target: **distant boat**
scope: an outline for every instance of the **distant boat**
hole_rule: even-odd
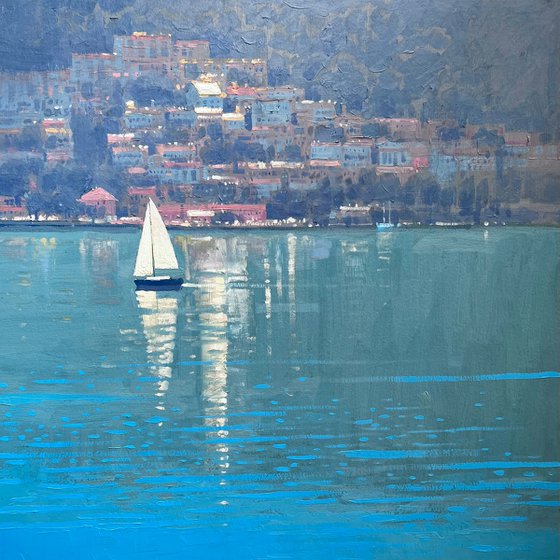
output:
[[[166,227],[153,201],[149,199],[146,210],[140,242],[138,250],[134,272],[136,288],[140,290],[179,290],[183,283],[177,259]]]
[[[385,212],[385,204],[382,205],[383,215],[383,222],[377,222],[376,225],[377,229],[382,230],[384,230],[394,228],[394,224],[391,223],[391,203],[389,200],[388,221],[386,221]]]

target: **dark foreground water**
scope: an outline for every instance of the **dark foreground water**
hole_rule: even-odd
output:
[[[560,232],[556,229],[501,229],[485,231],[305,232],[211,232],[173,237],[189,286],[174,295],[133,292],[132,271],[140,231],[52,230],[0,231],[0,559],[18,559],[363,558],[374,559],[557,559],[559,511]]]

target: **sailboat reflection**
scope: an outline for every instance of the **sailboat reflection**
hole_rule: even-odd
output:
[[[157,390],[155,394],[159,399],[156,408],[160,410],[165,410],[165,396],[169,386],[169,380],[172,376],[172,368],[176,343],[178,308],[178,295],[153,291],[137,291],[136,295],[141,316],[142,325],[147,344],[146,349],[149,370],[157,380]]]

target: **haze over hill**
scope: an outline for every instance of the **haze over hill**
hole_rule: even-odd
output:
[[[40,0],[0,0],[0,19],[3,23],[3,36],[0,42],[0,70],[14,71],[65,67],[70,64],[70,52],[111,52],[113,36],[139,30],[170,33],[177,39],[200,38],[209,40],[214,57],[267,57],[271,85],[289,83],[306,88],[308,97],[344,100],[349,111],[368,116],[417,116],[424,119],[455,117],[461,122],[504,122],[508,127],[544,131],[557,139],[560,128],[560,25],[560,3],[553,0],[473,0],[457,3],[441,0],[427,0],[421,4],[404,0],[373,1],[339,0],[335,3],[313,0],[264,0],[256,3],[243,0],[158,0]]]

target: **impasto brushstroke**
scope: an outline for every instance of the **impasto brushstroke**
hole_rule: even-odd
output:
[[[560,381],[560,3],[548,0],[371,0],[16,0],[0,1],[0,560],[317,558],[555,560],[560,556],[560,442],[558,436]]]

